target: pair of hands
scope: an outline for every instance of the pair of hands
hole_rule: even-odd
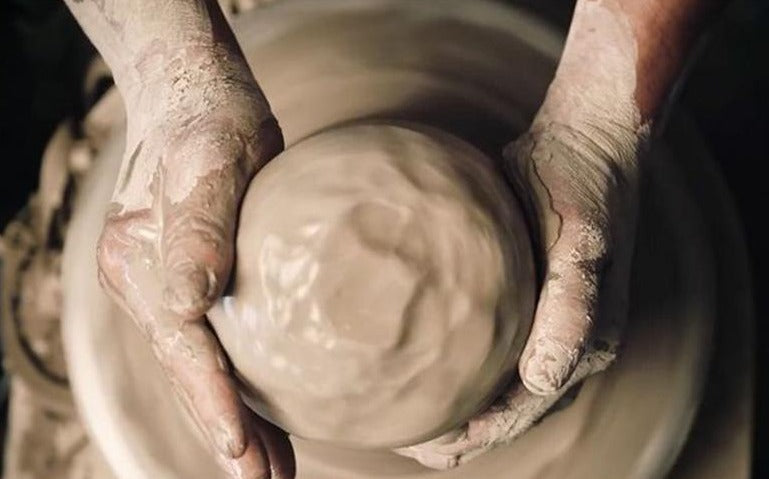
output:
[[[286,434],[249,411],[240,400],[224,353],[204,315],[228,281],[232,262],[238,205],[253,174],[282,149],[282,137],[276,122],[253,104],[262,101],[255,85],[230,90],[219,107],[204,112],[170,111],[153,115],[153,124],[142,125],[143,139],[127,153],[98,249],[101,282],[111,296],[134,317],[178,393],[211,443],[222,466],[233,477],[293,478],[295,464]],[[451,467],[512,438],[520,429],[502,426],[528,397],[554,395],[571,379],[590,338],[598,315],[624,315],[635,205],[635,150],[608,134],[612,128],[593,125],[590,132],[538,118],[529,131],[505,151],[506,166],[538,234],[543,281],[533,326],[519,363],[520,377],[492,408],[476,417],[458,432],[402,452],[432,467]],[[180,181],[191,176],[197,178],[183,196],[174,191]],[[140,202],[128,196],[142,193],[151,200]],[[605,135],[600,145],[593,140],[598,133]]]
[[[162,10],[151,0],[104,0],[97,2],[64,0],[112,70],[128,111],[127,151],[98,249],[100,278],[107,291],[134,318],[178,392],[209,439],[222,466],[234,477],[293,477],[295,468],[287,435],[247,410],[238,396],[227,359],[204,316],[227,282],[232,264],[238,205],[252,176],[284,147],[281,134],[216,0],[165,0]],[[656,118],[707,15],[715,12],[726,0],[635,1],[625,0],[578,0],[559,67],[547,96],[529,131],[505,150],[505,168],[527,212],[538,248],[542,284],[532,329],[519,363],[519,379],[494,405],[459,430],[436,440],[401,452],[434,467],[451,467],[519,434],[517,407],[541,397],[543,402],[590,372],[596,322],[620,322],[626,312],[629,265],[633,243],[639,167],[637,158],[651,119]]]

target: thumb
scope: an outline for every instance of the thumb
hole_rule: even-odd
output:
[[[533,393],[543,395],[552,394],[564,386],[572,375],[593,332],[598,313],[606,271],[613,256],[610,228],[612,223],[622,219],[611,205],[620,186],[625,184],[607,159],[590,146],[585,146],[585,139],[570,129],[526,133],[505,151],[507,172],[522,197],[529,199],[527,213],[536,219],[537,225],[531,229],[539,235],[536,242],[541,245],[543,283],[530,334],[519,362],[519,374],[526,388]]]
[[[531,331],[519,363],[519,373],[526,388],[536,394],[550,394],[556,392],[569,380],[583,353],[585,345],[592,332],[598,311],[600,292],[608,264],[609,252],[606,230],[594,222],[578,217],[572,220],[564,219],[559,240],[546,253],[545,278]]]

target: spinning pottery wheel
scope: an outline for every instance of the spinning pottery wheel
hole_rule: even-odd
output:
[[[722,187],[695,135],[674,117],[675,137],[655,148],[644,184],[631,289],[630,317],[620,360],[608,371],[586,381],[572,405],[553,413],[519,439],[450,472],[432,471],[390,452],[354,451],[293,438],[300,479],[393,478],[532,478],[657,477],[667,472],[684,441],[698,403],[718,301],[730,293],[719,284],[715,275],[744,260],[735,225],[706,223],[705,216],[730,208]],[[290,145],[322,130],[359,120],[397,120],[417,123],[449,132],[478,147],[493,159],[499,159],[503,146],[524,130],[540,103],[555,68],[561,40],[553,31],[523,13],[494,3],[458,1],[306,1],[283,1],[236,18],[234,29]],[[63,322],[69,376],[77,405],[92,437],[120,478],[218,477],[222,476],[190,420],[183,413],[150,350],[132,324],[98,288],[95,248],[122,156],[124,129],[117,126],[81,191],[69,231],[64,261],[65,308]],[[690,188],[692,183],[711,185],[700,189]],[[710,240],[718,236],[719,251]]]

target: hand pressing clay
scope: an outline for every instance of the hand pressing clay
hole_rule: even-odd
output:
[[[487,405],[511,377],[532,318],[535,283],[529,237],[516,201],[487,158],[468,144],[438,131],[380,124],[340,127],[299,142],[272,161],[252,181],[241,209],[233,290],[216,304],[208,315],[241,380],[245,400],[255,411],[297,436],[359,447],[397,447],[427,440],[458,426]]]

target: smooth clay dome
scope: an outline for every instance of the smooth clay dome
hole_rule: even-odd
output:
[[[466,143],[440,132],[380,124],[343,127],[315,135],[286,150],[261,171],[251,183],[240,214],[234,289],[209,312],[210,320],[242,380],[242,390],[251,408],[295,435],[357,447],[397,447],[429,439],[464,422],[492,399],[501,382],[509,378],[529,329],[534,299],[534,276],[528,235],[517,203],[486,157]]]

